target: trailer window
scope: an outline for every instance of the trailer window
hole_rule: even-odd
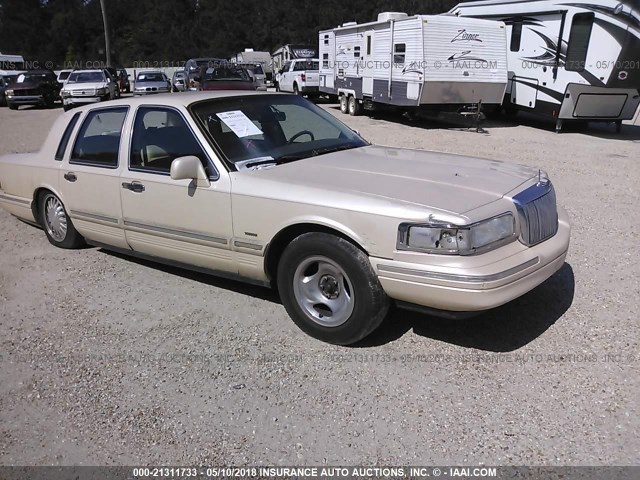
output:
[[[323,56],[322,65],[323,69],[328,69],[329,67],[328,53],[324,53]]]
[[[361,50],[360,46],[355,46],[354,49],[354,58],[360,58],[360,54]]]
[[[397,64],[404,64],[405,62],[406,44],[404,43],[400,43],[398,44],[394,44],[394,63]]]
[[[523,23],[521,18],[517,18],[512,25],[512,29],[510,45],[510,51],[517,52],[520,50],[521,45],[522,27]]]
[[[329,35],[327,34],[328,35],[324,35],[324,44],[327,45],[329,44]]]
[[[589,43],[594,19],[594,13],[581,13],[573,16],[573,19],[570,33],[566,59],[566,70],[579,72],[584,70]]]
[[[370,56],[371,54],[372,39],[371,35],[368,35],[367,38],[367,43],[366,52],[367,56]]]

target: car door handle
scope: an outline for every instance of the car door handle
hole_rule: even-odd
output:
[[[122,184],[122,188],[130,190],[136,193],[141,193],[145,190],[145,186],[142,184],[138,182],[130,182],[132,183],[123,182]]]
[[[64,175],[65,180],[69,181],[70,182],[74,182],[77,180],[77,176],[72,172],[69,172],[65,174]]]

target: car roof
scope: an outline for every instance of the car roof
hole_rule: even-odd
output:
[[[71,73],[81,73],[94,72],[98,72],[103,73],[104,71],[104,69],[98,68],[94,69],[76,69]]]
[[[80,110],[89,110],[97,108],[106,108],[124,106],[136,107],[142,105],[166,106],[171,107],[185,107],[197,102],[212,99],[240,97],[259,95],[265,95],[282,96],[291,94],[259,91],[235,90],[220,90],[216,91],[191,91],[187,92],[159,94],[147,96],[135,97],[125,97],[103,103],[96,104],[92,104],[76,108],[69,112],[76,112]]]

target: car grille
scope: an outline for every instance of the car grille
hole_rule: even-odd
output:
[[[21,90],[15,90],[14,92],[14,96],[32,96],[37,95],[39,94],[37,89],[25,89]]]
[[[522,192],[514,197],[514,201],[516,205],[519,215],[521,228],[521,242],[529,246],[537,244],[555,235],[558,229],[558,217],[555,191],[551,183],[547,182],[546,184],[538,184]]]
[[[71,91],[72,96],[77,97],[90,96],[94,96],[97,94],[96,93],[95,89],[76,89]]]

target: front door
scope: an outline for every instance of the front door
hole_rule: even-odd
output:
[[[106,107],[92,109],[85,117],[68,158],[63,160],[60,171],[59,183],[62,200],[77,230],[86,238],[98,242],[122,248],[128,248],[121,222],[121,209],[119,175],[119,165],[121,160],[120,147],[123,124],[129,107]],[[65,152],[60,152],[61,160]]]
[[[232,260],[231,243],[232,232],[230,186],[228,176],[220,177],[198,140],[181,113],[176,109],[158,106],[141,106],[137,110],[133,128],[128,167],[122,170],[120,186],[124,227],[127,241],[133,250],[144,254],[219,271],[238,272]],[[208,186],[196,186],[195,181],[170,179],[171,163],[175,158],[192,155],[200,159],[210,179]]]
[[[287,92],[293,92],[293,77],[294,73],[290,71],[293,62],[287,61],[283,67],[282,75],[281,73],[279,83],[280,90]]]
[[[373,96],[373,76],[375,63],[374,60],[374,30],[365,32],[365,38],[364,53],[361,71],[362,75],[362,91],[363,95]]]

